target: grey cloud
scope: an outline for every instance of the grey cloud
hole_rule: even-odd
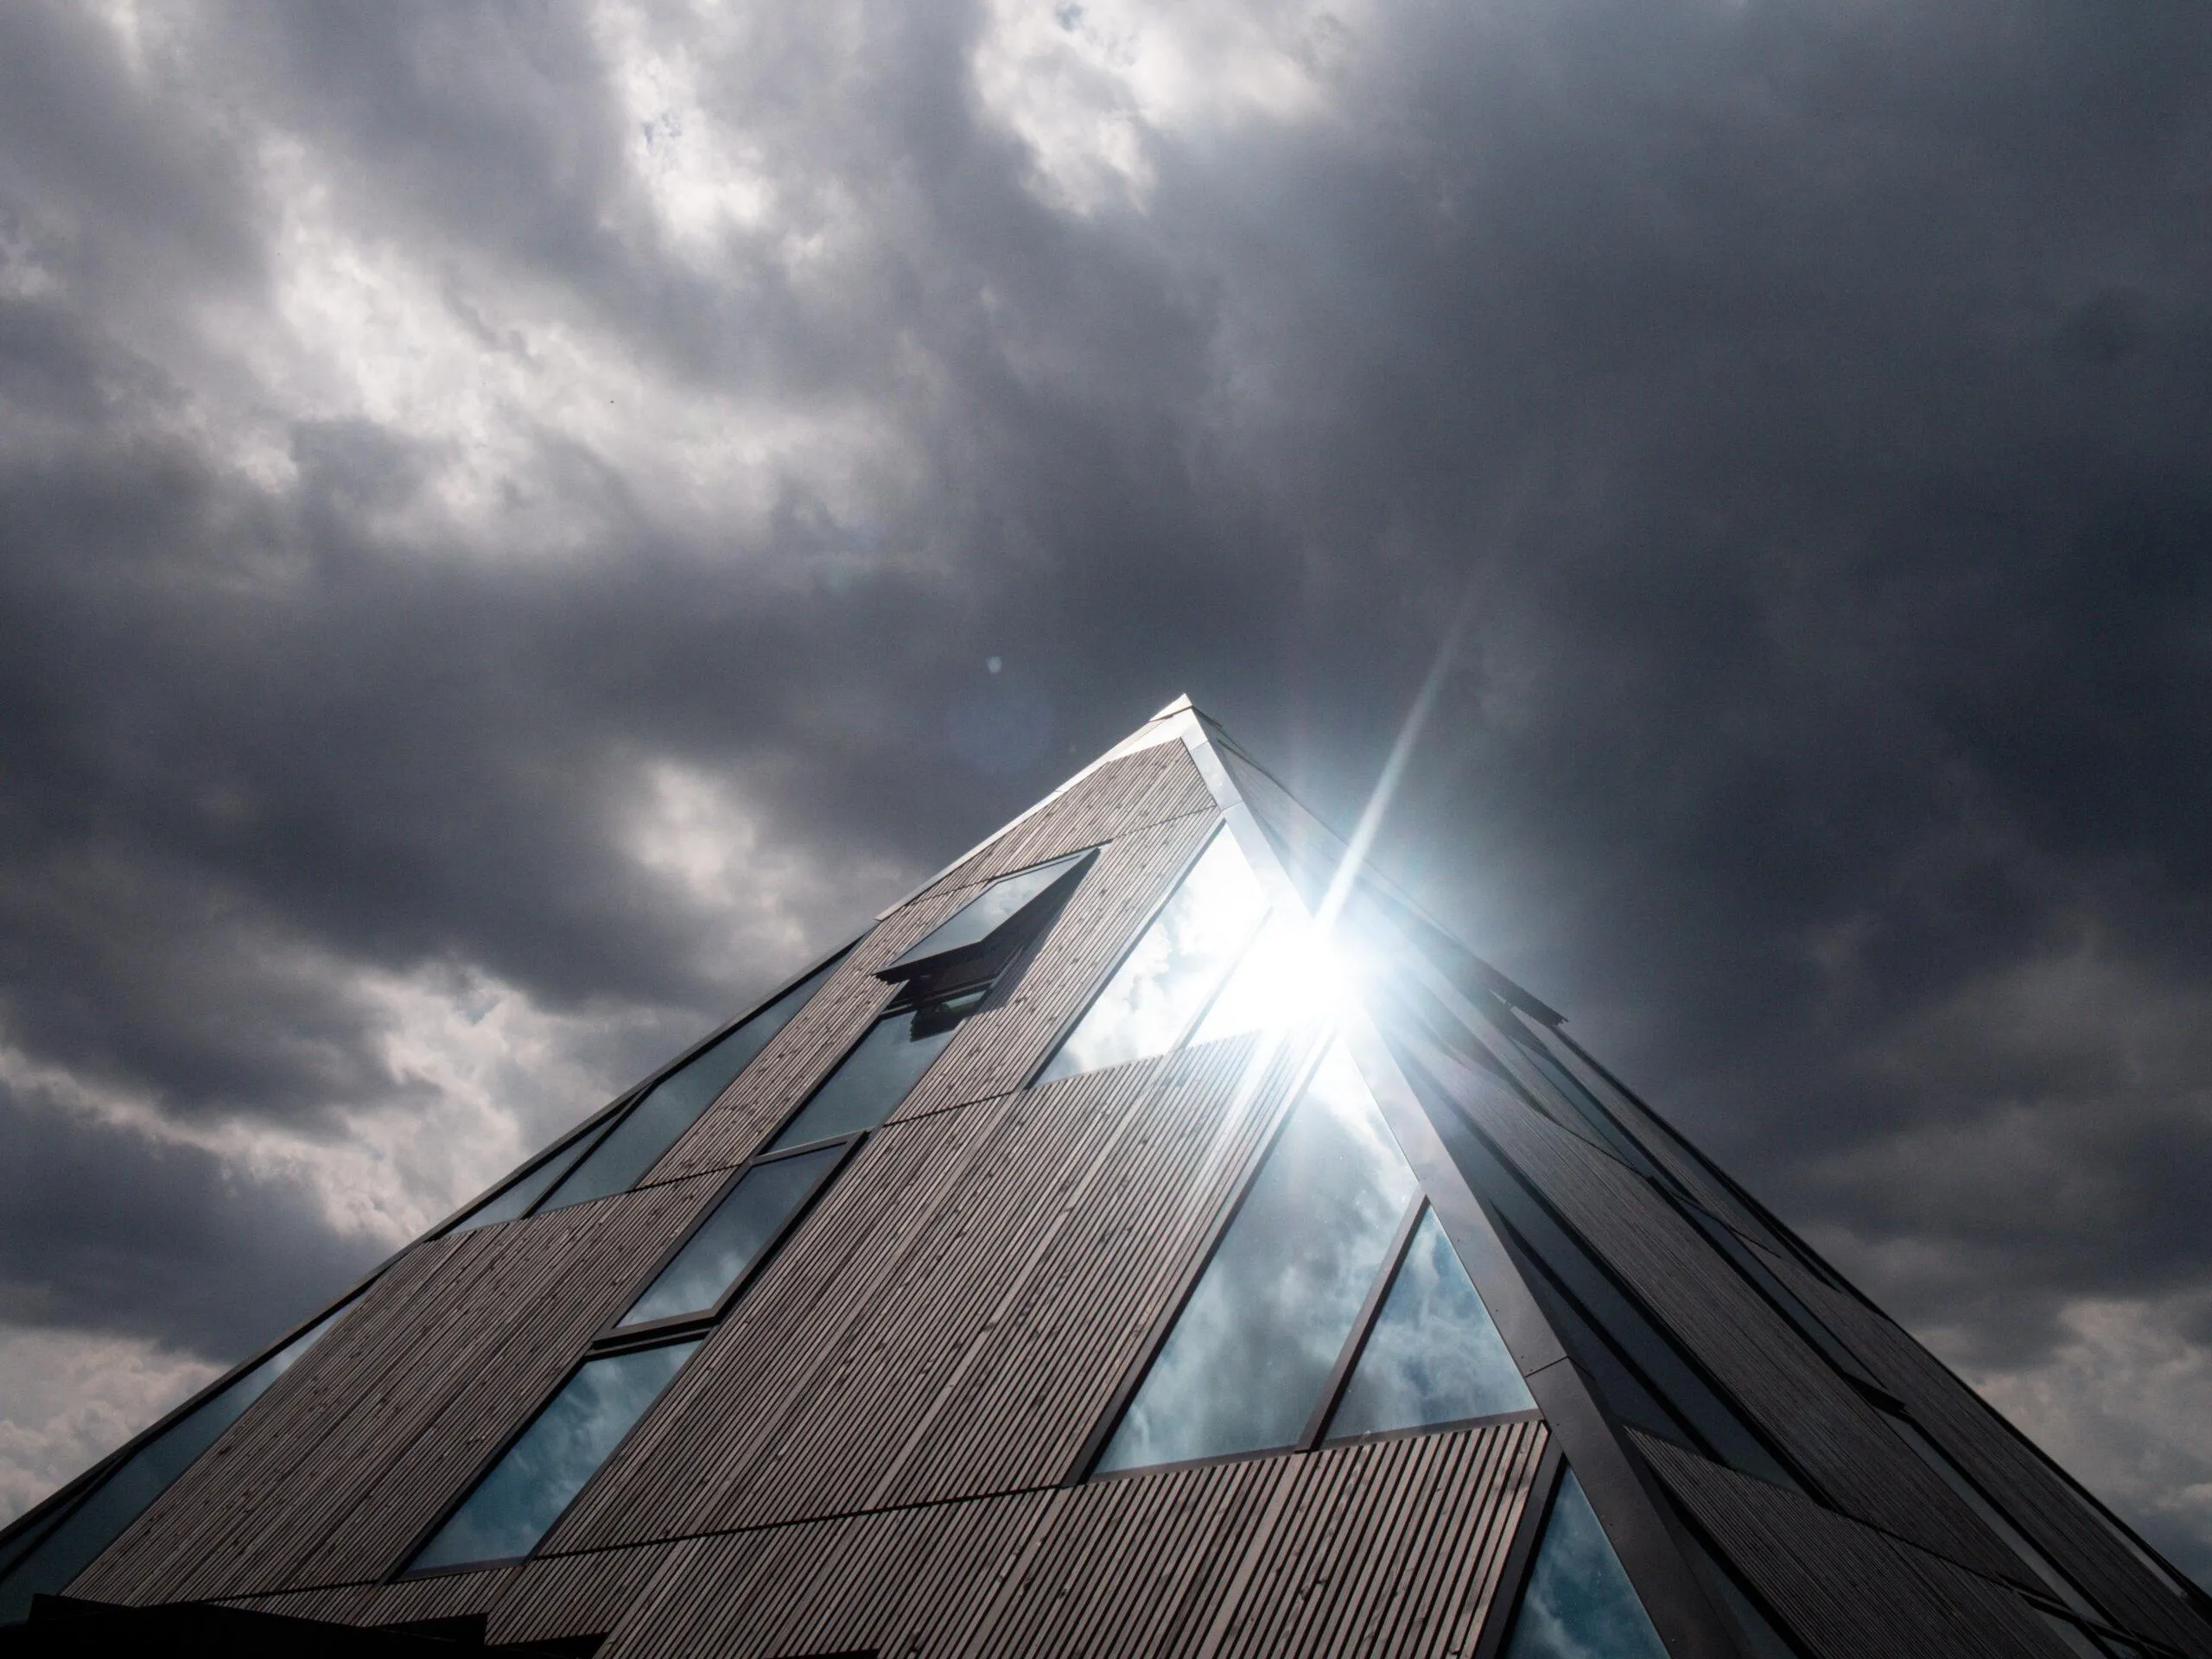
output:
[[[2089,1303],[2150,1309],[2114,1354],[2203,1343],[2206,1058],[2208,423],[2208,41],[2182,12],[2113,18],[2072,7],[1567,4],[1313,14],[1283,39],[1322,111],[1131,120],[1148,190],[1071,211],[976,67],[998,14],[980,6],[766,8],[731,35],[664,10],[623,37],[543,7],[170,9],[130,54],[76,13],[19,10],[0,29],[0,1035],[35,1062],[151,1100],[177,1122],[332,1135],[361,1102],[452,1102],[390,1070],[390,1017],[347,976],[487,975],[547,1013],[552,1083],[512,1109],[540,1134],[591,1077],[633,1076],[1186,688],[1332,817],[1349,822],[1454,609],[1473,625],[1388,837],[1389,861],[1889,1303],[2037,1410],[2063,1414],[2101,1366],[2067,1345]],[[277,1302],[357,1249],[298,1196],[226,1188],[205,1157],[148,1156],[18,1098],[4,1132],[111,1179],[76,1219],[29,1211],[4,1245],[9,1317],[233,1352],[251,1322],[136,1262],[164,1251]],[[471,429],[439,401],[315,399],[317,315],[287,283],[309,209],[423,276],[435,313],[348,347],[414,373],[437,327],[539,392]],[[632,844],[642,766],[661,759],[740,791],[779,893],[760,912],[703,909]],[[758,208],[684,240],[649,182],[721,134]],[[632,106],[630,53],[666,48],[696,80]],[[2082,1441],[2134,1469],[2181,1419]],[[616,418],[580,419],[579,340],[617,343],[592,361]],[[721,423],[704,462],[674,453],[690,399]],[[450,505],[466,464],[495,476],[498,512]]]

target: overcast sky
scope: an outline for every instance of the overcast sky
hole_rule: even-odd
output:
[[[1328,817],[1351,820],[1456,607],[1473,618],[1384,842],[1384,862],[2054,1452],[2202,1576],[2212,1571],[2212,35],[2199,8],[1956,0],[771,0],[719,6],[110,4],[0,9],[0,1514],[11,1515],[347,1281],[542,1141],[821,950],[1185,690]]]

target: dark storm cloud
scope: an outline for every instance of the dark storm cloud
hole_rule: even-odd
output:
[[[1582,3],[1519,8],[765,8],[732,21],[492,6],[163,10],[123,26],[55,7],[0,18],[0,1028],[22,1192],[81,1186],[83,1204],[8,1206],[0,1314],[226,1357],[266,1326],[206,1289],[291,1306],[385,1248],[409,1193],[435,1211],[497,1160],[438,1058],[486,1043],[503,1112],[536,1136],[734,1008],[1186,687],[1333,817],[1349,822],[1452,613],[1474,619],[1389,832],[1388,861],[1910,1321],[2099,1468],[2164,1541],[2212,1561],[2212,1514],[2166,1496],[2212,1469],[2187,1420],[2205,1370],[2212,939],[2207,845],[2212,42],[2184,11],[2113,16],[2075,7]],[[333,1219],[347,1147],[451,1135],[463,1170],[391,1165],[367,1223]],[[2088,1396],[2141,1386],[2133,1427],[2097,1419]],[[296,1162],[244,1174],[257,1135]]]

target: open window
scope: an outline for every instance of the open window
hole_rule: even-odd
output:
[[[900,1003],[918,1007],[959,991],[990,983],[1051,924],[1097,856],[1091,848],[997,878],[930,933],[877,973],[880,978],[904,986]]]
[[[1049,1081],[1165,1053],[1188,1037],[1209,1008],[1268,915],[1268,903],[1256,877],[1227,830],[1219,828],[1039,1072],[1036,1081]]]

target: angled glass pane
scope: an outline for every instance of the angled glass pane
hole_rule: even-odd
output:
[[[1277,911],[1269,916],[1205,1014],[1190,1040],[1195,1046],[1269,1027],[1298,1029],[1328,1019],[1333,997],[1342,995],[1337,975],[1315,940],[1313,925],[1304,916]]]
[[[895,969],[979,943],[1090,855],[1087,849],[999,878],[888,966]]]
[[[834,960],[655,1085],[552,1192],[541,1208],[552,1209],[626,1190],[652,1167],[799,1009],[835,969]]]
[[[700,1344],[696,1340],[593,1360],[581,1367],[407,1566],[410,1570],[513,1559],[529,1554]]]
[[[842,1148],[833,1146],[760,1164],[749,1169],[626,1313],[620,1324],[626,1326],[710,1311],[740,1275],[749,1270],[834,1166]]]
[[[897,1013],[879,1020],[823,1084],[768,1149],[776,1151],[840,1136],[882,1124],[950,1041],[961,1020],[980,1004],[984,993],[980,990],[910,1013]]]
[[[550,1189],[562,1180],[595,1143],[599,1132],[586,1134],[499,1191],[452,1226],[451,1232],[460,1233],[529,1213]]]
[[[1290,1445],[1301,1435],[1379,1273],[1416,1185],[1410,1171],[1356,1068],[1338,1043],[1330,1051],[1274,1145],[1099,1461],[1102,1471]]]
[[[1039,1075],[1041,1082],[1162,1053],[1175,1045],[1199,1013],[1266,913],[1267,903],[1260,885],[1230,834],[1217,830],[1210,844]]]
[[[1667,1652],[1572,1469],[1564,1471],[1505,1651],[1505,1659],[1668,1659]]]
[[[35,1593],[57,1593],[99,1554],[229,1427],[315,1344],[350,1306],[350,1302],[329,1313],[306,1331],[130,1455],[71,1512],[28,1547],[0,1575],[0,1624],[24,1619]]]
[[[1332,1439],[1532,1409],[1535,1404],[1480,1297],[1433,1211],[1428,1211],[1417,1226],[1329,1425]]]

